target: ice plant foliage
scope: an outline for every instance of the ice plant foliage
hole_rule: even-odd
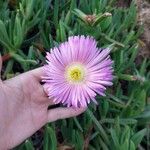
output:
[[[106,86],[111,86],[113,77],[112,75],[113,71],[112,66],[112,61],[109,54],[111,50],[107,48],[105,49],[97,48],[97,44],[96,40],[92,37],[86,36],[88,37],[82,36],[73,36],[69,37],[68,41],[63,43],[58,47],[53,48],[50,53],[48,52],[46,56],[47,60],[47,65],[44,66],[45,75],[42,80],[45,82],[44,87],[49,97],[53,99],[55,103],[62,103],[68,106],[79,107],[85,107],[89,104],[91,100],[96,103],[95,97],[97,93],[103,96],[106,89],[105,85]]]

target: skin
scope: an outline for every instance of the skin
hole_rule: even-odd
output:
[[[52,109],[48,110],[48,106],[53,105],[54,105],[52,99],[48,99],[45,93],[41,84],[40,83],[41,77],[43,74],[43,68],[39,68],[22,74],[8,80],[4,81],[3,82],[0,78],[0,148],[1,150],[5,150],[10,149],[16,146],[22,142],[33,134],[43,126],[47,123],[55,121],[59,119],[67,118],[79,115],[80,114],[85,111],[86,108],[75,108],[77,109],[71,108],[59,107]],[[2,66],[1,55],[0,57],[0,72]]]

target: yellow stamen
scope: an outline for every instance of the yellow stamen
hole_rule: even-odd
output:
[[[84,68],[81,64],[77,63],[75,63],[71,65],[66,68],[66,77],[67,81],[71,82],[72,83],[78,83],[84,80],[85,73],[85,69]]]

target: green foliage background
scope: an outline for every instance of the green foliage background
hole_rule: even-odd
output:
[[[142,147],[146,149],[150,148],[150,132],[149,128],[150,118],[150,107],[148,99],[150,95],[150,72],[148,71],[150,67],[150,61],[144,57],[141,63],[136,62],[140,42],[139,37],[142,31],[142,27],[137,27],[137,13],[135,5],[133,1],[128,8],[121,8],[116,6],[116,0],[17,0],[0,0],[0,50],[4,63],[3,79],[7,79],[25,71],[35,68],[44,64],[45,60],[44,56],[46,51],[64,41],[71,35],[91,35],[98,41],[98,45],[102,47],[108,47],[112,48],[111,55],[114,62],[114,85],[106,91],[106,97],[97,96],[98,105],[90,104],[89,108],[85,113],[78,117],[62,120],[48,124],[31,138],[27,140],[22,144],[14,149],[18,150],[32,150],[37,148],[47,150],[53,150],[67,148],[79,150],[85,149],[94,150],[134,150]]]

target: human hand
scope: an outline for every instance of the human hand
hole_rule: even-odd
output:
[[[42,85],[40,83],[41,77],[43,74],[43,67],[36,69],[19,75],[11,79],[4,81],[3,82],[0,78],[0,149],[5,149],[3,150],[12,148],[16,146],[22,142],[34,133],[48,122],[56,121],[56,120],[60,119],[67,118],[81,114],[86,109],[84,108],[75,108],[77,109],[70,108],[66,108],[60,107],[48,110],[48,106],[53,105],[54,105],[52,99],[48,99],[45,93],[44,92]],[[2,67],[1,56],[0,58],[0,72]]]

